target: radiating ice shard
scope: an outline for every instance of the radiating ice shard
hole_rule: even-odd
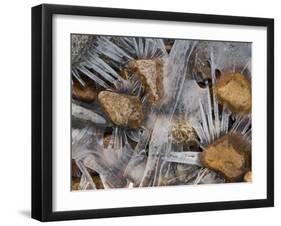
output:
[[[197,152],[190,151],[186,152],[171,152],[164,157],[165,161],[172,162],[174,162],[184,164],[188,164],[193,165],[202,166],[200,158],[201,154],[201,152]]]
[[[147,38],[135,37],[137,38],[131,37],[113,37],[112,40],[117,45],[132,56],[135,59],[151,59],[156,58],[163,57],[167,56],[167,52],[164,44],[163,39],[155,39]]]
[[[120,70],[120,66],[124,67],[130,61],[134,59],[151,59],[156,58],[163,57],[167,55],[164,44],[162,39],[133,38],[121,37],[116,37],[96,36],[94,40],[91,43],[91,45],[87,45],[83,53],[83,57],[79,58],[78,62],[72,66],[72,74],[76,77],[79,82],[83,83],[80,74],[86,75],[100,86],[105,88],[109,88],[116,87],[116,85],[124,80],[120,75],[119,70]]]

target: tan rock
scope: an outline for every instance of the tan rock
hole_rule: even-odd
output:
[[[143,120],[144,115],[143,114],[143,110],[141,102],[138,97],[133,96],[129,95],[121,94],[108,91],[101,91],[98,96],[98,100],[106,113],[112,122],[117,125],[122,127],[137,128],[141,127],[141,124]]]
[[[245,182],[252,182],[252,173],[253,172],[249,171],[244,175],[244,178],[243,178]]]
[[[163,62],[159,59],[152,59],[146,60],[142,59],[144,60],[134,60],[129,63],[129,69],[133,72],[140,77],[141,81],[145,88],[145,91],[148,93],[150,102],[155,104],[159,102],[163,96],[164,95],[163,76]]]
[[[243,115],[251,112],[251,84],[249,80],[242,74],[238,73],[235,73],[231,74],[225,74],[220,77],[216,85],[214,90],[216,95],[218,99],[221,103],[226,105],[232,111]]]
[[[74,82],[72,88],[72,97],[75,99],[79,100],[83,102],[90,103],[96,100],[97,96],[97,92],[94,86],[93,85],[89,85],[83,86],[79,83],[78,82]]]
[[[128,69],[126,67],[124,70],[123,68],[120,72],[120,76],[126,80],[128,80],[130,76],[130,73]]]
[[[237,181],[241,180],[244,174],[249,170],[250,166],[250,146],[247,141],[244,140],[243,137],[237,134],[230,133],[224,136],[217,140],[206,148],[202,153],[201,160],[204,166],[220,173],[225,176],[226,180],[230,182]]]
[[[196,144],[196,137],[197,139],[196,133],[192,126],[191,126],[189,122],[185,121],[177,121],[173,122],[171,131],[172,137],[172,141],[177,144],[181,144],[188,147]]]

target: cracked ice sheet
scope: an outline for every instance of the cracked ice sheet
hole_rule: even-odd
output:
[[[178,163],[185,164],[189,164],[193,165],[202,166],[200,159],[201,153],[201,152],[186,151],[184,152],[171,152],[165,157],[164,158],[166,161]]]

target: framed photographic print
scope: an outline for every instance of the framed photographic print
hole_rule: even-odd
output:
[[[47,221],[125,216],[262,207],[274,206],[274,23],[274,19],[194,14],[183,13],[43,4],[32,8],[32,217],[41,221]]]

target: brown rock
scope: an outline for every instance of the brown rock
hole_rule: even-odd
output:
[[[104,189],[104,187],[99,175],[96,174],[96,175],[91,176],[94,183],[96,187],[96,189]],[[81,190],[80,185],[80,178],[72,178],[71,185],[71,190],[75,191],[76,190]],[[87,190],[93,189],[88,187]]]
[[[243,115],[247,114],[251,112],[251,84],[249,80],[242,74],[238,73],[235,73],[231,74],[226,74],[221,76],[218,81],[216,85],[214,90],[216,95],[218,99],[221,103],[226,105],[232,111]]]
[[[153,59],[148,60],[134,60],[129,63],[129,69],[133,72],[140,77],[141,81],[145,88],[145,91],[148,93],[150,102],[155,104],[159,102],[163,96],[164,95],[163,76],[163,62],[159,59]]]
[[[72,164],[71,162],[72,166],[71,168],[72,172],[72,177],[79,178],[81,176],[81,172],[75,161],[75,160],[72,159]]]
[[[202,153],[201,161],[204,166],[220,173],[225,176],[226,180],[230,182],[237,181],[241,180],[244,174],[249,170],[250,166],[250,146],[247,141],[245,141],[243,137],[237,134],[230,133],[224,136],[217,140],[206,148]]]
[[[97,94],[97,92],[94,86],[92,85],[86,84],[86,86],[82,86],[80,83],[76,82],[73,83],[72,92],[72,97],[75,99],[79,100],[83,102],[90,103],[96,100]]]
[[[253,172],[249,171],[244,175],[244,178],[243,178],[245,182],[252,182],[252,173]]]
[[[104,188],[103,184],[99,175],[94,175],[96,176],[92,176],[92,179],[96,187],[96,189],[104,189]]]
[[[80,178],[72,178],[71,185],[71,190],[80,190]]]
[[[141,102],[138,97],[122,94],[120,94],[108,91],[101,91],[98,96],[98,100],[106,113],[112,122],[117,125],[122,127],[137,128],[141,127],[141,125],[144,116]]]

